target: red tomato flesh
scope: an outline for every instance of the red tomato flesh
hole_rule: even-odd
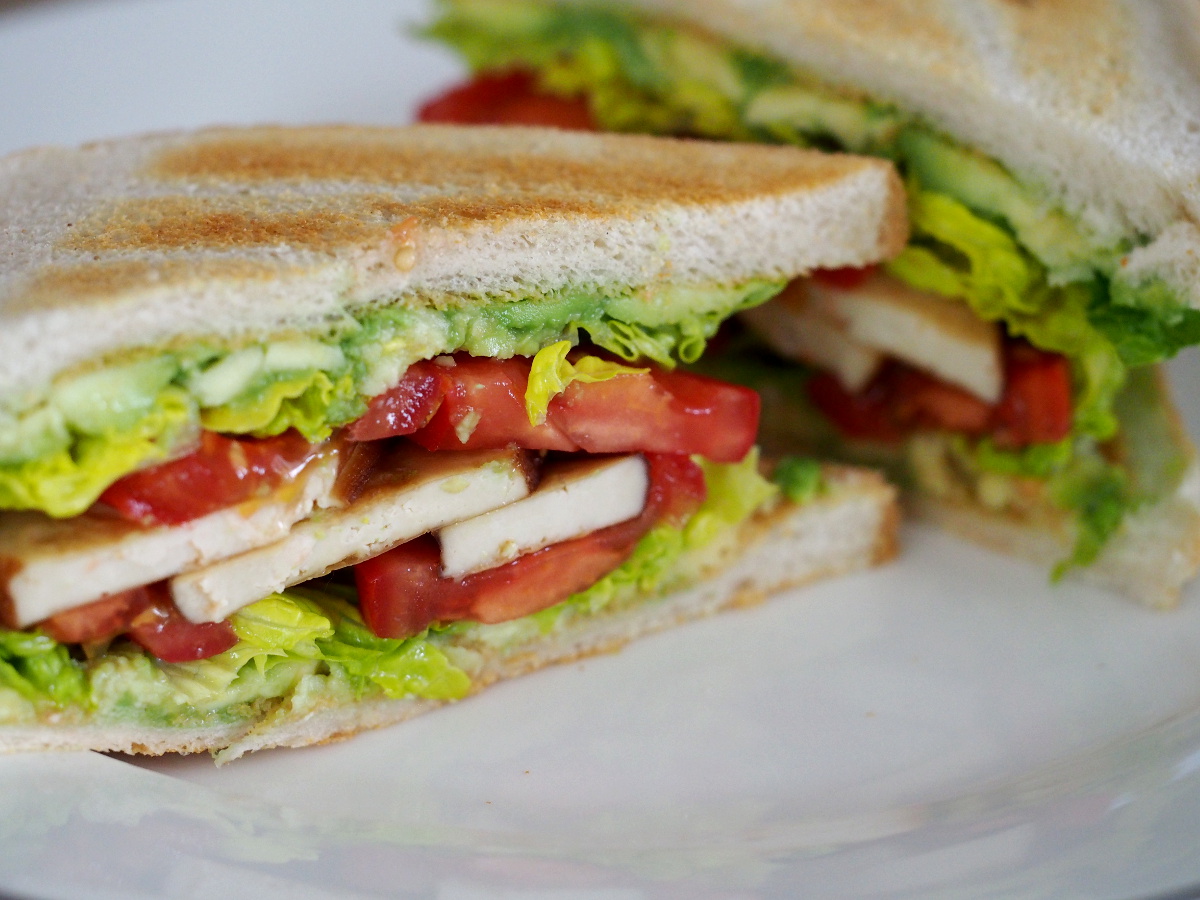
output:
[[[192,623],[181,614],[171,600],[166,585],[162,582],[139,589],[150,594],[153,601],[131,621],[128,633],[129,638],[159,659],[166,662],[179,663],[209,658],[233,647],[239,641],[229,620],[213,623]]]
[[[123,518],[146,525],[177,525],[268,493],[292,477],[311,460],[317,450],[297,433],[289,431],[279,436],[265,439],[233,438],[211,432],[202,432],[200,448],[187,456],[125,476],[106,489],[100,499],[117,510]]]
[[[229,622],[195,624],[185,619],[172,603],[166,585],[162,582],[126,591],[59,614],[44,621],[40,627],[55,640],[66,643],[86,643],[110,639],[124,633],[157,658],[167,662],[186,662],[208,658],[231,648],[238,640]]]
[[[355,441],[367,441],[393,436],[406,435],[426,426],[441,405],[443,397],[452,384],[445,368],[431,360],[422,360],[410,366],[399,383],[387,392],[374,398],[370,403],[366,413],[349,427],[348,436]]]
[[[860,392],[851,392],[830,372],[818,372],[807,382],[807,391],[810,399],[820,412],[846,437],[856,440],[884,442],[899,442],[907,431],[891,416],[892,396],[890,382],[878,375]]]
[[[736,462],[743,458],[756,440],[761,399],[753,390],[694,374],[651,367],[648,373],[623,375],[600,383],[573,382],[549,403],[546,422],[531,426],[524,404],[531,362],[527,357],[499,360],[458,354],[455,367],[441,369],[450,383],[428,425],[410,434],[411,440],[428,450],[495,449],[513,445],[532,450],[582,451],[597,453],[632,452],[699,454],[718,462]],[[351,435],[388,436],[387,424],[378,417],[351,426]]]
[[[623,376],[599,383],[573,382],[549,404],[548,421],[559,426],[581,449],[590,452],[645,452],[698,454],[720,463],[741,461],[756,440],[761,404],[760,396],[753,390],[691,373],[654,368],[648,374]]]
[[[1059,355],[1040,351],[1023,342],[1013,345],[1005,360],[1006,382],[1005,393],[995,411],[993,419],[994,438],[1000,446],[1019,447],[1034,443],[1050,443],[1062,440],[1069,434],[1072,413],[1070,371],[1066,359]]]
[[[531,553],[503,565],[459,579],[441,578],[440,554],[436,541],[428,536],[411,541],[354,568],[364,622],[380,637],[401,638],[418,633],[432,623],[467,619],[492,624],[536,613],[590,586],[627,559],[640,538],[660,521],[678,521],[696,508],[704,498],[703,476],[698,466],[684,455],[647,454],[651,484],[646,506],[638,517],[602,530]]]
[[[976,437],[990,436],[998,446],[1015,450],[1035,443],[1051,443],[1064,439],[1071,431],[1071,389],[1069,365],[1063,356],[1038,350],[1023,341],[1009,341],[1005,348],[1005,386],[1000,402],[990,406],[968,392],[896,361],[889,362],[863,390],[854,394],[846,390],[834,376],[822,372],[810,379],[807,390],[816,407],[845,435],[854,439],[895,442],[917,428],[943,429]]]
[[[41,622],[39,627],[59,643],[89,643],[110,639],[124,633],[132,620],[153,602],[150,593],[139,588],[114,595],[57,614]]]
[[[910,427],[938,428],[975,436],[986,433],[990,427],[993,407],[967,391],[923,372],[906,367],[897,367],[894,388],[895,404],[894,413],[900,421],[909,423]]]
[[[868,280],[878,269],[878,265],[870,265],[863,267],[846,267],[834,269],[822,269],[814,270],[811,274],[812,278],[832,288],[844,290],[851,290],[860,286]]]
[[[417,121],[463,124],[535,125],[574,130],[598,130],[584,98],[565,98],[539,93],[531,73],[522,71],[481,74],[467,84],[450,90],[424,104],[418,111]]]
[[[444,370],[451,383],[438,410],[425,428],[411,435],[413,441],[428,450],[496,449],[514,445],[527,449],[573,451],[580,448],[550,421],[540,425],[531,425],[525,407],[525,396],[531,363],[529,358],[517,357],[503,360],[459,354],[454,357],[456,366]]]

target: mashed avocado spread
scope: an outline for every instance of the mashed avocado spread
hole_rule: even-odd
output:
[[[555,295],[521,300],[499,300],[464,308],[392,307],[377,309],[317,337],[281,336],[271,341],[240,346],[198,345],[182,350],[146,350],[61,379],[41,402],[15,413],[0,413],[0,509],[36,509],[61,518],[86,511],[109,484],[135,469],[166,458],[194,439],[200,427],[225,433],[269,436],[293,428],[314,442],[364,413],[368,399],[395,384],[412,361],[458,351],[489,357],[533,356],[539,349],[563,339],[575,342],[583,331],[593,343],[626,360],[651,360],[667,366],[696,360],[722,321],[739,310],[766,301],[783,287],[778,281],[754,281],[737,285],[673,286],[638,292],[565,291]]]
[[[969,479],[996,485],[1005,478],[1038,479],[1053,485],[1041,495],[1077,517],[1077,545],[1069,564],[1090,563],[1130,509],[1148,498],[1130,488],[1130,475],[1100,449],[1117,435],[1119,398],[1134,369],[1168,358],[1185,346],[1200,342],[1200,312],[1187,306],[1172,287],[1159,279],[1131,280],[1121,267],[1122,256],[1148,240],[1146,235],[1102,233],[1050,201],[1045,192],[895,106],[861,94],[833,87],[755,50],[730,45],[713,36],[607,6],[534,4],[521,0],[442,0],[440,16],[427,33],[459,50],[473,70],[534,69],[543,90],[565,96],[586,95],[595,119],[606,129],[786,143],[884,156],[896,162],[906,180],[913,231],[909,245],[887,268],[911,285],[964,301],[985,320],[1002,322],[1009,333],[1069,359],[1074,383],[1073,429],[1065,444],[1015,455],[985,446],[955,448],[955,467]]]

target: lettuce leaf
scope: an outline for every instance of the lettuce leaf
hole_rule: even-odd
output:
[[[804,503],[820,494],[824,487],[823,476],[820,464],[812,458],[789,455],[779,460],[772,474],[772,481],[778,486],[785,497],[793,503]]]
[[[952,197],[910,185],[909,205],[914,235],[911,243],[887,267],[890,272],[915,287],[964,300],[983,319],[1003,322],[1010,334],[1027,338],[1035,346],[1065,355],[1071,363],[1076,389],[1073,429],[1103,441],[1116,433],[1117,422],[1113,409],[1116,395],[1126,380],[1127,367],[1111,340],[1093,325],[1088,315],[1094,301],[1095,285],[1080,283],[1054,287],[1048,283],[1044,267],[1019,247],[1008,231],[979,217]]]
[[[459,699],[469,692],[471,681],[465,672],[453,665],[445,653],[427,638],[427,633],[400,640],[376,637],[365,624],[358,609],[344,597],[312,593],[335,624],[333,635],[316,641],[323,659],[332,665],[340,665],[362,692],[373,684],[390,697],[417,696],[430,699],[446,700]]]
[[[1051,495],[1059,506],[1076,512],[1076,539],[1071,554],[1056,565],[1052,576],[1057,579],[1073,568],[1086,566],[1096,559],[1107,542],[1119,529],[1127,513],[1139,503],[1129,494],[1126,472],[1094,454],[1076,454],[1064,471],[1050,480]]]
[[[572,382],[595,383],[626,375],[643,374],[649,372],[649,368],[635,368],[624,366],[590,355],[581,356],[574,364],[566,358],[572,347],[571,341],[561,341],[544,348],[537,353],[533,360],[525,394],[525,402],[528,419],[533,426],[545,423],[550,401],[565,390]]]
[[[131,427],[94,434],[75,434],[71,446],[60,448],[50,454],[15,464],[0,465],[0,509],[38,509],[58,518],[78,515],[92,505],[109,484],[136,468],[164,459],[195,434],[197,416],[195,405],[183,390],[170,386],[160,393],[152,409]]]
[[[1127,469],[1102,457],[1093,443],[1085,438],[1069,438],[1057,443],[1034,445],[1015,451],[996,448],[988,439],[971,443],[957,435],[952,444],[957,463],[963,470],[1017,478],[1033,478],[1045,482],[1047,497],[1061,509],[1072,511],[1074,517],[1075,541],[1070,553],[1054,567],[1053,576],[1056,580],[1072,568],[1086,566],[1095,560],[1107,542],[1118,530],[1126,515],[1151,497],[1134,493]]]
[[[71,658],[66,647],[46,635],[34,632],[14,632],[0,629],[0,686],[14,690],[25,699],[35,704],[49,703],[59,707],[82,703],[86,700],[87,690],[82,667]]]
[[[329,590],[298,588],[272,595],[235,613],[231,621],[240,642],[224,653],[194,663],[158,664],[195,705],[226,703],[238,696],[239,681],[248,680],[252,689],[271,683],[270,670],[282,667],[286,676],[283,690],[300,677],[335,668],[348,677],[358,697],[376,688],[391,698],[415,696],[433,699],[456,699],[469,691],[470,677],[451,664],[447,656],[422,635],[400,640],[375,637],[365,625],[357,609],[346,599]]]
[[[334,633],[334,628],[329,618],[316,602],[298,594],[274,594],[238,611],[230,621],[241,643],[258,651],[253,658],[262,667],[270,656],[285,656],[289,654],[311,659],[320,658],[321,653],[316,640],[330,638]]]
[[[278,435],[292,427],[312,443],[328,438],[334,425],[349,421],[365,412],[366,404],[357,392],[352,376],[347,372],[335,378],[322,370],[303,372],[281,373],[226,404],[202,411],[201,422],[206,429],[226,433],[247,434],[259,437]]]
[[[1135,283],[1127,281],[1119,273],[1111,280],[1108,292],[1098,292],[1088,314],[1094,326],[1113,343],[1125,364],[1130,367],[1142,367],[1168,359],[1184,348],[1200,342],[1200,311],[1180,304],[1177,292],[1160,279],[1149,279]]]

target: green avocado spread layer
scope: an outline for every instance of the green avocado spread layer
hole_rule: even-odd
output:
[[[1170,285],[1156,278],[1130,279],[1121,266],[1122,257],[1151,236],[1099,233],[993,160],[957,143],[920,119],[888,103],[824,83],[761,52],[732,45],[703,32],[606,5],[562,5],[514,0],[441,0],[439,16],[427,34],[456,48],[474,70],[533,69],[543,90],[566,96],[585,95],[597,122],[605,129],[785,143],[883,156],[896,161],[906,182],[913,233],[908,247],[887,266],[894,275],[919,288],[964,301],[985,320],[1001,322],[1009,333],[1070,360],[1074,401],[1071,436],[1062,444],[1015,453],[957,442],[954,467],[994,485],[1008,477],[1044,481],[1041,497],[1076,517],[1077,545],[1069,564],[1090,563],[1130,509],[1148,499],[1107,449],[1120,430],[1121,393],[1143,391],[1131,382],[1131,371],[1165,359],[1200,340],[1200,311],[1191,309]]]
[[[648,359],[670,367],[677,360],[694,363],[721,322],[738,310],[766,301],[783,287],[780,281],[755,281],[734,285],[672,285],[637,291],[571,291],[519,300],[497,300],[463,308],[384,307],[347,320],[323,335],[281,335],[271,340],[235,346],[201,341],[185,350],[145,348],[60,379],[43,399],[27,408],[0,414],[0,509],[37,509],[56,517],[74,516],[86,510],[112,482],[136,469],[164,460],[190,445],[201,428],[232,434],[268,436],[293,428],[315,443],[363,414],[369,399],[393,386],[414,361],[457,351],[491,357],[532,356],[544,347],[564,339],[576,342],[583,332],[591,342],[625,360]]]

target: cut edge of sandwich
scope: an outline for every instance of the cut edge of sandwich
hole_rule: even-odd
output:
[[[454,637],[462,658],[471,659],[469,696],[493,683],[551,665],[616,650],[636,638],[731,608],[755,605],[772,594],[822,578],[858,570],[887,561],[895,555],[899,515],[895,492],[877,473],[830,464],[822,468],[822,491],[800,503],[784,500],[766,504],[709,543],[685,552],[673,565],[667,591],[638,592],[595,612],[573,609],[566,600],[563,613],[550,633],[526,633],[511,641],[489,640],[486,630],[507,628],[472,624]],[[309,690],[302,697],[290,692],[243,721],[205,726],[166,727],[115,721],[87,721],[54,727],[52,723],[5,726],[0,733],[0,751],[87,749],[142,754],[213,752],[219,765],[261,748],[305,746],[344,739],[363,731],[401,721],[446,704],[445,700],[410,697],[394,699],[373,695],[350,703],[339,693]]]

